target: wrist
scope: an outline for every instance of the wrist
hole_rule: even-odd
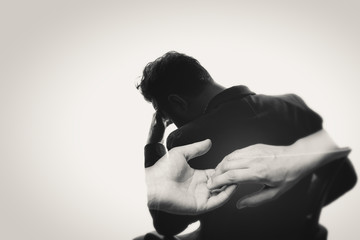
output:
[[[149,167],[145,169],[145,174],[147,190],[147,204],[150,210],[156,208],[157,196],[156,191],[156,187],[157,183],[154,181],[156,178],[156,174],[154,171],[153,167]]]
[[[164,133],[165,135],[165,129],[160,127],[153,127],[150,131],[148,136],[147,143],[163,143]]]
[[[302,139],[301,139],[290,145],[284,149],[284,157],[288,160],[290,170],[292,168],[293,175],[297,178],[301,178],[313,172],[317,167],[319,163],[320,159],[318,154],[314,153],[313,147],[308,147],[308,143]]]

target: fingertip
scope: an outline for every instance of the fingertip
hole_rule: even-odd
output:
[[[236,205],[236,207],[239,211],[240,210],[246,207],[246,205],[243,201],[239,200]]]
[[[209,180],[208,178],[207,185],[208,189],[212,191],[213,191],[217,190],[221,187],[219,186],[215,183],[214,182],[212,178],[210,178]]]
[[[201,142],[205,145],[206,152],[210,150],[212,146],[212,143],[210,139],[206,139]]]
[[[242,206],[237,206],[237,209],[240,210],[245,208],[247,206],[243,205],[240,205]]]
[[[207,181],[210,182],[209,185],[207,185],[209,189],[209,190],[213,190],[223,186],[227,184],[225,184],[223,183],[221,179],[222,178],[220,178],[217,176],[216,176],[213,174],[211,178],[208,178],[212,180],[208,181],[210,180]]]
[[[218,188],[220,186],[217,186],[217,185],[212,178],[209,178],[207,182],[207,186],[209,190],[214,190]]]
[[[208,139],[204,140],[205,144],[207,144],[209,148],[212,146],[212,142],[211,139]]]

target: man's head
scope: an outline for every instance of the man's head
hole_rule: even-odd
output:
[[[146,100],[152,103],[155,109],[159,111],[165,116],[174,122],[177,126],[181,126],[201,115],[207,102],[202,95],[204,91],[214,85],[214,81],[204,67],[202,67],[198,61],[190,56],[172,51],[167,53],[154,61],[147,64],[143,71],[143,75],[141,81],[137,87],[141,92]]]

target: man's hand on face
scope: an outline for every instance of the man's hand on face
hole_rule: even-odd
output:
[[[148,205],[150,209],[160,210],[175,214],[190,215],[195,215],[203,213],[218,207],[225,203],[236,189],[236,185],[229,185],[216,194],[212,193],[207,186],[207,182],[210,176],[214,173],[214,169],[204,170],[196,170],[191,168],[187,162],[191,159],[204,154],[211,148],[211,140],[203,141],[179,147],[173,148],[154,165],[146,169],[146,179],[148,190]]]
[[[153,115],[149,131],[147,143],[149,144],[152,143],[163,143],[163,139],[166,127],[171,124],[171,121],[167,119],[163,116],[160,111],[156,111]]]

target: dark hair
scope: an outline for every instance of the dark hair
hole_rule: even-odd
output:
[[[213,82],[213,80],[205,68],[201,66],[197,60],[189,56],[173,51],[171,51],[158,58],[154,61],[147,64],[143,71],[143,75],[140,83],[136,86],[140,91],[147,102],[155,102],[158,108],[163,108],[167,109],[168,103],[167,99],[170,94],[180,94],[184,96],[194,96],[200,93],[206,85]]]

